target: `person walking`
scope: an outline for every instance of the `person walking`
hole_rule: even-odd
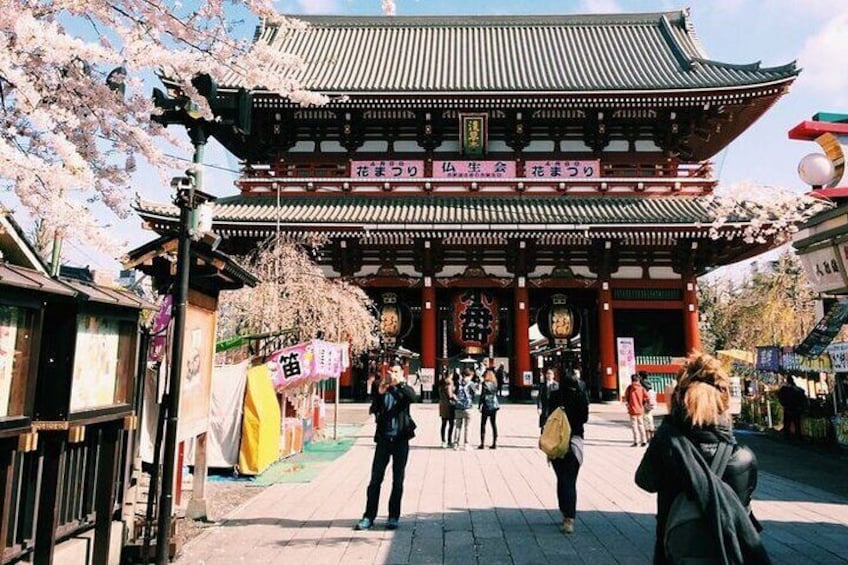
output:
[[[456,397],[453,378],[448,375],[441,383],[439,391],[439,413],[441,420],[441,447],[444,448],[452,447],[455,413],[455,407]]]
[[[560,385],[556,379],[554,369],[548,368],[545,373],[545,378],[539,386],[539,391],[537,397],[537,411],[539,419],[539,427],[544,428],[545,423],[552,410],[557,406],[554,403],[554,395],[558,390]]]
[[[480,444],[477,449],[484,449],[485,444],[486,426],[486,422],[490,420],[493,436],[492,444],[489,449],[496,449],[498,433],[496,419],[499,408],[499,403],[497,395],[497,385],[495,373],[491,368],[484,372],[480,393],[479,408],[481,412]]]
[[[404,380],[403,371],[400,366],[395,366],[385,376],[376,388],[369,413],[374,414],[376,422],[376,429],[374,440],[376,444],[367,493],[366,509],[362,518],[355,528],[359,530],[368,530],[373,526],[378,507],[381,487],[389,460],[392,460],[392,488],[389,500],[389,510],[386,529],[396,529],[399,524],[405,469],[409,452],[409,441],[414,437],[416,426],[410,414],[410,404],[414,401],[415,393]]]
[[[456,432],[453,444],[454,449],[459,449],[461,444],[463,450],[467,449],[468,441],[468,429],[470,425],[471,413],[473,405],[474,393],[474,385],[470,378],[473,373],[472,369],[466,369],[461,375],[457,392],[455,411],[455,428]],[[460,443],[461,435],[463,441]]]
[[[644,412],[644,405],[647,399],[645,391],[640,382],[637,374],[631,375],[631,383],[625,391],[624,398],[630,419],[633,437],[633,442],[631,446],[646,446],[645,430],[643,418]]]
[[[777,396],[783,411],[783,422],[782,435],[787,439],[793,436],[799,439],[802,437],[801,430],[801,415],[807,403],[806,395],[803,390],[795,384],[794,379],[791,375],[787,375],[784,383],[778,391]]]
[[[644,371],[640,371],[639,374],[641,383],[645,391],[646,399],[643,405],[643,420],[647,441],[650,442],[654,435],[655,431],[655,424],[653,411],[656,407],[657,397],[656,393],[651,382],[647,379],[647,375]]]
[[[750,510],[750,502],[757,483],[757,458],[751,450],[738,444],[731,431],[732,417],[730,413],[730,380],[718,361],[709,355],[694,352],[687,360],[680,374],[670,402],[670,413],[663,421],[642,459],[635,476],[635,482],[641,489],[657,494],[657,517],[655,547],[653,563],[657,565],[671,564],[675,561],[666,554],[666,526],[673,503],[683,492],[701,508],[712,527],[704,528],[703,539],[694,543],[716,553],[719,557],[708,562],[738,565],[758,565],[771,563],[759,537],[760,526]],[[728,463],[717,477],[713,460],[720,455]]]
[[[550,398],[552,410],[561,408],[565,411],[571,430],[571,439],[569,452],[562,458],[550,460],[557,479],[557,496],[559,508],[562,515],[561,531],[566,534],[571,534],[574,530],[576,511],[576,484],[578,473],[583,461],[584,447],[584,425],[588,419],[589,396],[585,383],[579,380],[574,372],[569,371],[557,388],[551,394]]]

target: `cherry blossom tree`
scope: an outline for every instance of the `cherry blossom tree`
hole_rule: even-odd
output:
[[[306,243],[296,242],[283,236],[269,240],[243,261],[258,277],[261,282],[254,288],[246,288],[232,292],[222,293],[219,304],[218,337],[222,339],[243,335],[289,330],[294,340],[302,341],[314,338],[320,330],[328,341],[349,342],[354,355],[377,346],[377,322],[373,303],[361,289],[340,279],[328,279],[310,257],[310,251],[317,252],[322,242],[315,240]]]
[[[44,218],[57,233],[68,232],[89,244],[107,244],[115,238],[106,236],[89,210],[97,200],[123,218],[129,214],[129,181],[140,157],[159,169],[164,182],[175,164],[163,154],[161,139],[178,142],[150,117],[156,112],[151,100],[149,79],[155,74],[168,77],[196,106],[201,118],[212,119],[211,109],[190,81],[199,74],[236,77],[233,85],[250,89],[260,85],[304,104],[323,104],[327,98],[302,89],[291,73],[303,64],[295,57],[273,51],[266,45],[237,37],[237,20],[250,17],[269,25],[296,27],[304,24],[276,13],[272,0],[191,0],[180,2],[157,0],[0,0],[0,186],[12,190],[24,207],[36,218]],[[394,2],[383,0],[385,13],[394,14]]]

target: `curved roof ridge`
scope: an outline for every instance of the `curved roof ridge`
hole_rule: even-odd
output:
[[[644,24],[655,23],[664,16],[681,25],[686,21],[686,12],[682,10],[656,12],[577,14],[511,15],[433,15],[411,16],[358,16],[336,15],[286,15],[284,17],[302,21],[317,27],[373,27],[378,28],[431,26],[436,27],[442,26],[449,27],[476,26],[482,27],[497,26],[540,26],[544,27],[568,25],[601,25]],[[266,24],[268,28],[274,24]]]
[[[692,61],[700,64],[709,65],[722,68],[742,71],[766,73],[777,73],[781,74],[792,73],[797,74],[802,70],[797,67],[797,59],[785,64],[768,67],[763,67],[761,61],[757,61],[750,63],[742,63],[738,64],[719,61],[706,58],[697,58]]]

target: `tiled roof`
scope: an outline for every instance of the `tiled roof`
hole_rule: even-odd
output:
[[[790,79],[799,73],[794,64],[762,69],[759,64],[735,65],[709,60],[694,32],[685,11],[659,13],[574,16],[508,16],[376,17],[298,16],[309,25],[303,29],[280,29],[269,25],[257,38],[280,52],[300,57],[305,65],[295,75],[305,89],[328,93],[349,93],[556,92],[638,91],[728,88],[769,83]],[[238,87],[234,75],[221,78],[220,83]]]
[[[580,197],[567,195],[559,197],[522,196],[500,197],[436,196],[429,197],[387,196],[368,197],[335,195],[329,196],[285,197],[277,210],[275,197],[232,197],[219,199],[215,205],[215,223],[272,224],[278,221],[286,226],[342,227],[396,225],[409,229],[439,226],[458,229],[471,225],[487,225],[509,229],[517,226],[568,225],[596,225],[639,226],[660,224],[681,225],[706,225],[714,223],[716,206],[710,198],[678,197]],[[154,219],[176,220],[179,211],[173,204],[139,201],[135,205],[141,216]],[[729,222],[744,222],[751,218],[741,210],[729,218]]]

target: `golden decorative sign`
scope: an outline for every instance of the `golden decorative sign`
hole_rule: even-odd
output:
[[[488,131],[487,126],[487,114],[460,114],[460,147],[462,155],[467,156],[483,156],[486,151]]]

